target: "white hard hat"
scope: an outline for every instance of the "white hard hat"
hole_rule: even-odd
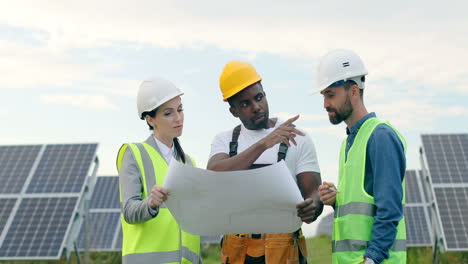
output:
[[[364,77],[368,72],[363,62],[359,56],[351,50],[339,49],[331,51],[321,58],[318,66],[317,75],[317,85],[320,90],[321,91],[331,86],[336,86],[344,84],[345,81],[352,80],[358,84],[359,88],[364,89]]]
[[[145,112],[151,111],[165,103],[173,98],[178,96],[183,95],[182,91],[169,81],[157,78],[151,78],[143,81],[140,86],[137,96],[137,103],[138,115],[143,121],[144,117],[141,115]]]

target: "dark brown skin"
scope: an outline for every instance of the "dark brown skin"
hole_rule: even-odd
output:
[[[302,195],[305,200],[302,202],[296,205],[296,207],[298,210],[298,215],[302,221],[308,224],[316,220],[316,219],[321,213],[323,209],[323,204],[320,200],[318,192],[318,187],[321,183],[321,177],[319,173],[315,172],[302,172],[297,175],[297,181]]]
[[[264,151],[282,142],[289,146],[292,144],[297,145],[294,138],[298,135],[303,137],[304,134],[293,126],[293,122],[299,118],[299,115],[289,119],[267,136],[254,144],[242,152],[232,157],[225,153],[220,153],[213,156],[208,162],[207,169],[217,171],[224,171],[245,170],[249,169],[252,165]],[[277,121],[276,119],[269,119],[268,104],[265,93],[260,81],[246,88],[229,99],[231,105],[230,111],[233,116],[239,118],[246,128],[256,130],[274,127]],[[298,216],[306,223],[310,223],[314,221],[322,211],[323,205],[320,201],[318,194],[318,187],[321,182],[320,174],[315,172],[304,172],[296,175],[299,188],[305,201],[296,205],[298,212]]]

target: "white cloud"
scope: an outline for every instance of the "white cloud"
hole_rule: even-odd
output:
[[[345,127],[340,125],[333,125],[329,124],[329,125],[313,127],[304,127],[303,129],[310,134],[320,135],[321,134],[336,137],[337,140],[342,140],[342,139],[345,134]]]
[[[35,47],[16,42],[0,40],[0,55],[2,59],[0,66],[0,77],[1,87],[6,88],[44,88],[77,89],[101,92],[105,94],[112,95],[135,97],[141,80],[118,79],[100,75],[99,73],[114,70],[121,66],[116,62],[105,62],[97,64],[93,61],[80,63],[72,59],[66,54],[59,53],[57,54],[45,47]]]
[[[117,110],[117,106],[110,101],[108,97],[102,95],[84,94],[53,94],[49,95],[41,95],[40,100],[45,103],[51,104],[70,105],[79,106],[79,107],[96,109],[113,110]]]
[[[191,69],[187,69],[183,70],[183,73],[187,75],[198,74],[202,71],[201,70],[200,68],[189,68]]]
[[[94,80],[87,80],[90,82],[86,84],[80,84],[80,88],[82,89],[95,91],[102,92],[105,94],[109,94],[129,97],[136,98],[136,96],[141,80],[127,80],[109,79],[96,76]]]
[[[300,115],[298,121],[323,121],[327,119],[326,116],[326,114],[312,114],[296,113],[282,112],[278,112],[276,113],[275,113],[271,116],[277,117],[283,120],[286,120],[295,116],[298,114]]]
[[[398,128],[401,129],[416,131],[420,131],[424,129],[428,131],[432,130],[438,119],[449,117],[468,117],[468,107],[462,106],[439,106],[420,100],[401,99],[403,100],[397,100],[387,103],[375,104],[371,104],[367,109],[371,111],[375,111],[381,119],[388,120]]]
[[[366,1],[360,4],[318,1],[272,2],[260,1],[248,2],[249,9],[241,2],[231,5],[216,1],[191,2],[141,1],[136,4],[132,1],[121,1],[37,2],[16,1],[8,3],[8,8],[0,8],[0,15],[7,24],[46,32],[46,46],[51,52],[58,53],[71,47],[89,47],[130,44],[138,48],[139,42],[165,47],[183,47],[196,48],[214,46],[222,49],[242,51],[250,60],[262,52],[314,59],[330,49],[340,47],[347,47],[355,50],[362,55],[370,71],[371,79],[392,78],[400,80],[415,80],[422,83],[464,93],[467,89],[460,88],[456,83],[465,83],[468,79],[466,67],[468,39],[466,32],[468,21],[464,12],[467,5],[464,1],[451,2],[450,7],[439,1],[424,1],[377,3]]]
[[[87,71],[83,70],[83,65],[67,63],[63,57],[56,56],[46,49],[39,47],[34,47],[11,41],[0,41],[0,54],[2,61],[0,68],[2,87],[38,87],[46,85],[50,87],[68,87],[80,80],[92,79],[92,75]]]

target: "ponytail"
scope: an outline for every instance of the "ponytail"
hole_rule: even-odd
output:
[[[178,155],[184,164],[186,162],[185,158],[185,154],[181,146],[177,137],[174,137],[173,141],[176,153],[177,153],[177,157]]]

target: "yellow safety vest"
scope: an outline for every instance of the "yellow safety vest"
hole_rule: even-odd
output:
[[[179,226],[169,210],[164,207],[160,207],[158,215],[154,218],[148,221],[137,224],[128,224],[121,213],[121,219],[123,235],[122,258],[124,263],[200,263],[200,237],[184,232]],[[135,158],[141,175],[141,181],[143,185],[142,199],[146,198],[150,190],[154,186],[146,186],[146,177],[152,177],[145,172],[152,171],[147,167],[152,165],[157,186],[163,185],[168,167],[167,163],[157,151],[147,143],[143,142],[138,144],[124,144],[119,151],[117,161],[117,167],[119,171],[121,167],[125,151],[129,146]],[[142,155],[148,155],[152,164],[147,164],[143,162]],[[195,163],[191,160],[194,167]],[[120,199],[122,203],[121,194]]]
[[[346,138],[342,145],[340,155],[338,192],[336,197],[335,212],[332,241],[332,255],[333,263],[338,264],[344,264],[361,263],[367,247],[367,243],[371,240],[371,235],[374,219],[376,209],[374,197],[369,195],[364,189],[365,169],[367,143],[374,129],[380,124],[385,123],[396,132],[404,146],[406,153],[406,143],[402,135],[388,123],[382,121],[376,118],[370,118],[364,122],[360,129],[352,146],[349,151],[347,160],[345,160]],[[389,253],[389,258],[381,262],[386,264],[391,263],[406,263],[406,232],[405,219],[403,215],[397,227],[397,232],[395,241]],[[403,192],[403,198],[402,203],[405,204],[405,184],[403,180],[402,184]]]

